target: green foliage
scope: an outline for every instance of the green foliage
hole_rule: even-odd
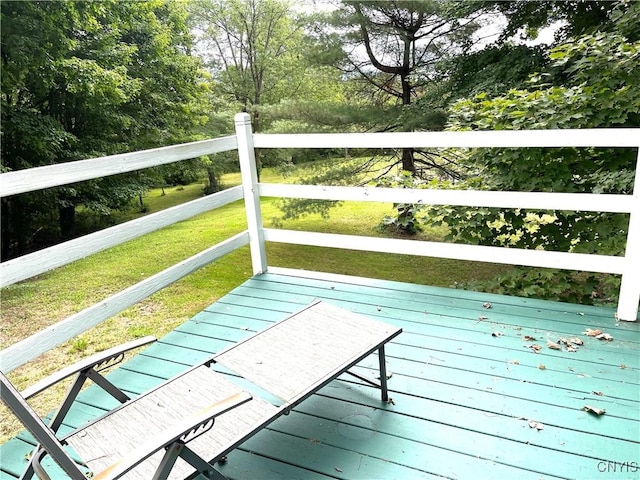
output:
[[[207,0],[190,4],[192,20],[200,33],[199,42],[206,50],[207,63],[216,81],[214,88],[217,93],[236,105],[236,109],[251,113],[254,130],[262,131],[261,117],[257,109],[260,105],[277,103],[278,99],[295,97],[299,82],[305,74],[299,55],[302,36],[302,31],[291,12],[289,3],[282,0]]]
[[[459,287],[478,291],[525,297],[544,298],[549,300],[583,304],[611,304],[619,291],[620,277],[596,274],[588,274],[551,269],[531,269],[515,268],[507,272],[503,273],[491,280],[472,281],[460,283]]]
[[[409,204],[401,203],[399,204],[394,204],[395,214],[383,217],[379,228],[382,230],[397,232],[409,235],[414,235],[422,230],[419,222],[418,215],[423,206],[416,204]],[[400,174],[393,176],[386,176],[379,179],[375,184],[377,187],[390,188],[412,188],[416,189],[423,188],[427,188],[426,183],[422,180],[410,174],[411,173],[403,170]]]
[[[640,43],[629,41],[620,35],[596,33],[571,40],[553,49],[549,56],[551,61],[548,71],[533,77],[527,90],[511,90],[503,95],[492,97],[484,94],[458,101],[451,110],[450,129],[455,130],[526,129],[610,127],[640,126],[640,79],[636,73],[640,58]],[[505,210],[482,208],[470,210],[452,207],[436,209],[428,221],[435,224],[444,223],[450,227],[450,237],[464,242],[569,251],[619,254],[624,250],[628,215],[585,212]],[[478,173],[483,188],[510,191],[553,191],[607,193],[628,193],[632,191],[636,152],[631,149],[530,148],[525,150],[513,149],[474,149],[465,162]],[[563,282],[545,282],[546,276],[536,272],[537,279],[525,276],[519,280],[511,279],[512,288],[521,288],[524,292],[533,291],[538,283],[553,296],[570,289]],[[563,293],[568,298],[585,300],[587,294]]]
[[[155,0],[143,2],[116,1],[94,2],[2,2],[2,170],[6,171],[154,147],[190,139],[193,127],[205,120],[204,86],[198,60],[188,54],[190,39],[184,7],[179,3]],[[55,222],[58,210],[61,232],[68,233],[73,229],[74,209],[82,205],[103,215],[115,208],[121,208],[148,188],[153,172],[143,175],[138,173],[3,199],[2,257],[6,258],[11,250],[24,251],[32,240],[34,232]]]
[[[555,35],[562,41],[568,38],[591,34],[597,31],[612,31],[616,26],[616,11],[628,9],[633,2],[628,0],[567,0],[561,1],[549,0],[527,1],[510,1],[492,0],[483,2],[459,2],[468,4],[462,7],[471,10],[481,9],[499,12],[507,18],[507,24],[501,36],[503,40],[518,34],[524,39],[535,38],[540,29],[555,23],[563,25]]]
[[[446,88],[431,95],[427,95],[420,101],[432,103],[437,102],[446,106],[446,101],[472,97],[480,93],[492,96],[499,95],[512,89],[526,88],[530,75],[535,72],[539,72],[548,62],[542,47],[530,47],[526,45],[515,45],[511,43],[507,43],[500,45],[491,45],[481,50],[467,53],[453,58],[442,67],[447,73]]]

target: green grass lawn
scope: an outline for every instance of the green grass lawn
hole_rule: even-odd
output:
[[[239,201],[91,256],[37,277],[8,287],[1,291],[0,347],[4,348],[172,265],[245,229],[246,225],[243,202]],[[20,389],[57,369],[92,353],[127,340],[149,334],[160,337],[170,331],[250,277],[252,269],[247,246],[190,275],[112,318],[88,332],[47,353],[39,359],[12,372],[12,379]],[[304,269],[451,287],[455,283],[489,278],[505,270],[505,266],[403,255],[371,253],[269,243],[267,249],[268,265]],[[361,235],[382,236],[377,226],[381,218],[392,211],[392,206],[365,202],[349,202],[334,208],[328,220],[316,215],[280,222],[282,228]],[[189,186],[165,189],[165,195],[158,189],[150,191],[144,200],[148,214],[202,196],[202,183]],[[275,199],[263,199],[262,209],[265,224],[270,227],[281,214]],[[0,411],[3,419],[0,428],[0,442],[18,431],[20,425],[8,420],[6,411]],[[54,409],[60,390],[39,399],[36,404],[42,413]],[[434,230],[420,233],[420,238],[431,240],[441,239],[446,232]],[[271,170],[262,176],[272,181],[284,180]],[[236,183],[237,179],[231,176],[222,180],[227,185]],[[140,215],[133,210],[124,216],[130,218]]]

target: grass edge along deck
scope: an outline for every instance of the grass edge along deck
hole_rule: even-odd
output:
[[[560,303],[395,282],[272,268],[269,273],[251,278],[112,373],[111,378],[131,394],[139,394],[179,372],[299,309],[316,298],[404,328],[404,332],[387,346],[387,364],[392,404],[382,404],[377,391],[347,375],[333,382],[233,452],[220,470],[232,479],[325,478],[363,479],[380,478],[533,478],[637,478],[640,472],[640,340],[637,323],[615,323],[613,309]],[[99,390],[90,387],[73,409],[66,428],[70,428],[114,406]],[[26,434],[0,447],[1,480],[13,479],[16,466],[24,461]],[[585,342],[576,352],[549,349],[546,344],[564,337],[578,337]],[[598,328],[614,336],[610,343],[583,335],[586,328]],[[371,356],[357,368],[374,376],[377,358]],[[582,410],[584,404],[606,409],[606,414],[598,417]],[[537,354],[531,346],[537,343],[542,347]]]

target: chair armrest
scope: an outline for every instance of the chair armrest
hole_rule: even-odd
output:
[[[206,425],[214,418],[252,399],[251,395],[246,392],[240,392],[225,399],[212,404],[176,423],[154,438],[143,443],[130,453],[102,471],[93,476],[91,480],[111,480],[120,478],[139,464],[157,452],[203,427],[207,430]],[[196,434],[188,440],[195,438]]]
[[[97,365],[104,364],[121,356],[128,351],[154,342],[158,339],[152,336],[146,336],[97,353],[91,356],[81,360],[74,364],[64,368],[54,373],[22,391],[21,394],[25,399],[28,399],[61,381],[77,373],[94,367]]]

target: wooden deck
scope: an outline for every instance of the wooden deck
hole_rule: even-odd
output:
[[[135,395],[299,309],[316,298],[404,328],[386,348],[391,404],[381,403],[379,392],[348,375],[333,382],[238,448],[219,469],[231,479],[412,479],[435,478],[468,479],[490,478],[537,479],[566,478],[587,479],[640,478],[640,324],[615,322],[613,309],[581,306],[352,277],[275,269],[244,283],[111,374],[113,380]],[[26,434],[0,447],[1,480],[17,478],[29,450]],[[92,387],[83,393],[70,414],[68,429],[114,405]],[[585,343],[572,348],[551,349],[547,343],[577,337]],[[600,340],[583,334],[588,329],[599,329],[613,337],[612,341]],[[378,370],[375,354],[364,361],[359,368],[373,374]],[[587,405],[607,410],[600,416],[582,410]]]

